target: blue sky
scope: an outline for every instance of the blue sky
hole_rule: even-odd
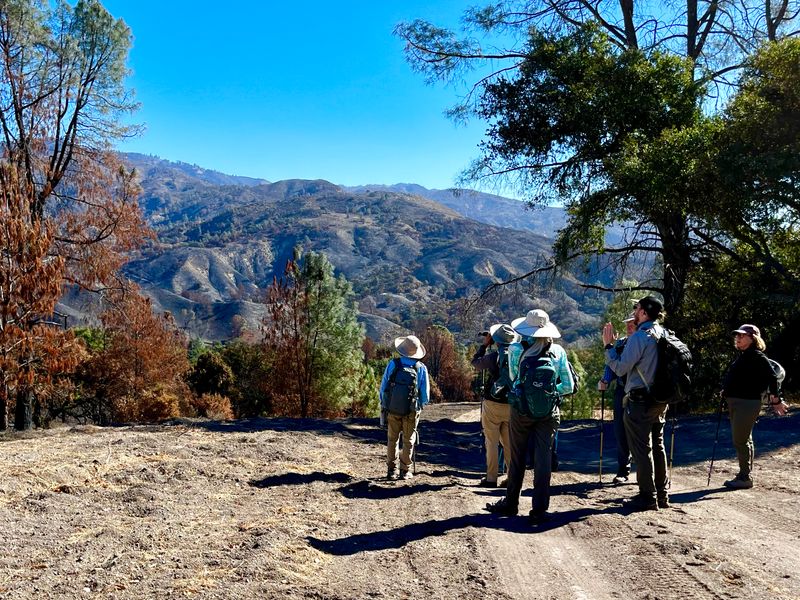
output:
[[[467,2],[450,0],[386,0],[335,2],[233,1],[223,4],[199,0],[103,0],[104,7],[130,25],[135,40],[128,64],[133,72],[129,82],[142,106],[134,120],[147,126],[143,136],[120,145],[121,150],[151,154],[228,173],[268,179],[321,178],[343,185],[417,183],[430,188],[452,187],[458,174],[476,154],[485,127],[480,123],[459,127],[442,114],[457,101],[459,91],[442,85],[427,86],[420,74],[413,73],[403,58],[402,41],[391,34],[397,22],[422,17],[440,25],[455,26]]]

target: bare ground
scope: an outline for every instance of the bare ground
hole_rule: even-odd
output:
[[[722,424],[711,486],[706,481],[716,422],[713,417],[684,418],[676,429],[671,509],[633,514],[621,509],[620,499],[635,494],[635,485],[612,486],[614,448],[610,422],[605,425],[604,484],[598,482],[599,427],[595,421],[566,423],[561,433],[562,470],[553,476],[552,521],[533,529],[527,522],[524,508],[516,519],[488,515],[480,509],[503,492],[478,488],[482,462],[477,405],[443,405],[425,410],[415,479],[402,482],[385,482],[385,435],[374,420],[302,421],[279,419],[226,422],[178,422],[164,425],[105,428],[86,426],[0,436],[0,598],[382,598],[733,599],[800,599],[800,409],[783,419],[763,418],[756,427],[756,488],[728,493],[720,484],[736,470],[726,419]]]

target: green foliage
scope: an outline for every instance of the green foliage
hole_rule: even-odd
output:
[[[296,260],[288,262],[284,278],[270,286],[267,302],[271,319],[265,325],[265,346],[280,359],[275,364],[282,372],[280,381],[284,388],[276,393],[275,409],[292,415],[296,409],[301,417],[339,414],[359,398],[364,399],[364,374],[362,345],[364,336],[362,327],[357,320],[357,311],[351,286],[343,276],[334,276],[332,265],[324,254],[310,252],[303,254],[298,247],[295,251]]]
[[[90,354],[94,355],[102,351],[105,347],[107,342],[104,330],[100,328],[82,327],[77,327],[72,329],[73,332],[76,338],[82,340]]]
[[[214,351],[207,351],[199,356],[187,375],[187,381],[192,391],[198,396],[206,394],[229,397],[234,383],[234,376],[233,371],[220,354]]]
[[[220,356],[232,372],[233,378],[229,395],[235,416],[242,418],[260,416],[267,416],[272,414],[272,397],[270,393],[270,388],[278,383],[275,378],[272,364],[274,357],[265,353],[264,348],[241,340],[235,340],[221,347]]]

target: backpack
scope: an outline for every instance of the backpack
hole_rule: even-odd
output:
[[[663,328],[663,333],[657,340],[657,364],[654,380],[649,390],[654,401],[668,403],[678,403],[686,400],[691,385],[692,355],[690,351],[682,341],[678,339],[673,331]]]
[[[769,362],[772,369],[775,374],[777,381],[777,386],[780,394],[781,387],[786,375],[785,370],[777,361],[768,358],[768,362]]]
[[[393,359],[394,365],[394,369],[389,378],[387,393],[388,400],[387,401],[386,410],[390,413],[397,416],[404,416],[416,411],[416,403],[418,395],[417,376],[417,363],[411,366],[407,366],[403,365],[400,358]]]
[[[515,404],[520,413],[533,418],[543,418],[551,416],[556,407],[560,404],[560,396],[556,389],[558,378],[557,370],[554,362],[554,353],[548,351],[538,356],[530,356],[523,359],[520,364],[518,389],[519,393],[518,400]]]
[[[508,402],[508,394],[511,388],[512,384],[509,373],[508,366],[508,347],[504,345],[498,345],[497,365],[499,372],[498,376],[490,385],[487,393],[487,397],[492,400],[499,402]]]

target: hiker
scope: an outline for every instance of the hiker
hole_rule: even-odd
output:
[[[628,483],[631,466],[631,455],[624,424],[623,398],[625,394],[625,388],[626,376],[618,377],[607,364],[601,379],[598,383],[598,390],[603,391],[607,390],[610,383],[614,380],[615,384],[613,399],[613,428],[616,441],[618,469],[612,483],[619,484]],[[622,320],[626,328],[626,337],[617,339],[614,348],[618,357],[622,352],[627,340],[636,330],[633,312]]]
[[[510,454],[506,496],[495,503],[486,505],[486,510],[493,513],[508,516],[516,515],[525,472],[526,458],[529,439],[533,438],[534,464],[532,509],[529,513],[530,524],[539,524],[547,519],[550,499],[551,461],[552,447],[555,434],[560,422],[559,402],[561,396],[571,393],[574,385],[565,350],[552,340],[562,336],[545,311],[536,309],[511,322],[513,330],[522,336],[522,341],[509,345],[509,374],[513,383],[512,392],[509,396],[510,412]]]
[[[387,446],[387,479],[409,479],[414,475],[410,469],[412,462],[412,452],[417,440],[417,429],[422,408],[429,402],[430,393],[427,367],[419,360],[427,354],[424,346],[415,335],[395,338],[394,345],[400,357],[392,360],[387,364],[380,387],[380,398],[381,410],[385,412],[388,433]],[[396,468],[400,433],[403,434],[403,445],[399,455],[400,469]]]
[[[488,371],[489,377],[484,387],[481,414],[481,424],[485,438],[486,474],[479,483],[479,487],[494,488],[498,486],[498,442],[502,445],[506,469],[508,473],[509,447],[509,430],[510,408],[508,402],[508,396],[511,386],[508,367],[508,345],[518,341],[518,336],[509,324],[495,324],[487,331],[483,332],[483,341],[470,362],[477,371]],[[487,351],[496,342],[497,349],[487,353]]]
[[[769,361],[764,353],[766,345],[757,326],[750,324],[744,324],[734,331],[734,346],[739,353],[727,370],[723,377],[721,394],[727,403],[730,417],[732,441],[736,450],[739,466],[739,472],[733,479],[725,481],[724,485],[730,489],[748,489],[754,487],[751,473],[753,465],[754,451],[752,432],[760,412],[763,395],[768,392],[769,406],[777,414],[781,416],[785,415],[787,406],[779,399],[777,377]]]
[[[658,321],[663,311],[663,303],[653,296],[646,296],[635,303],[633,314],[636,331],[628,337],[623,352],[618,355],[615,346],[617,336],[611,323],[606,323],[602,331],[602,337],[606,352],[606,363],[618,377],[626,376],[623,419],[628,442],[637,470],[638,494],[624,502],[625,506],[633,510],[656,510],[670,507],[667,491],[667,460],[664,442],[665,415],[669,404],[658,401],[650,394],[655,377],[658,357],[657,340],[665,333]]]

